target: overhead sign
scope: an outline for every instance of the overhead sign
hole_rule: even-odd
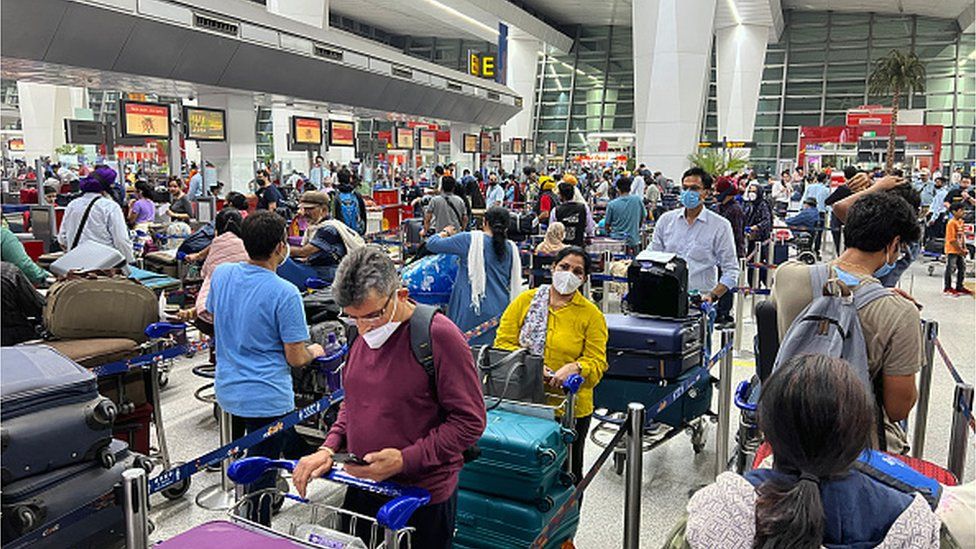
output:
[[[474,134],[463,134],[462,153],[473,154],[478,152],[478,135]]]
[[[226,141],[225,110],[188,106],[183,106],[184,129],[186,139],[202,141]]]
[[[414,136],[412,128],[400,127],[396,127],[394,130],[394,138],[395,144],[394,148],[404,150],[412,150],[414,147]]]
[[[535,144],[533,139],[526,138],[524,142],[524,151],[526,154],[533,155],[535,154]]]
[[[552,156],[556,156],[558,153],[558,146],[556,142],[554,141],[548,141],[547,143],[547,147],[548,155]]]
[[[16,152],[20,152],[25,150],[24,138],[10,138],[7,143],[9,151]]]
[[[170,108],[169,104],[140,102],[124,100],[120,102],[121,124],[121,137],[170,139]]]
[[[64,119],[65,133],[65,142],[70,144],[79,145],[103,145],[106,141],[106,136],[105,125],[99,122],[84,120]]]
[[[876,105],[866,105],[853,109],[849,109],[846,114],[846,126],[870,125],[887,126],[891,124],[893,116],[892,108]]]
[[[355,126],[354,122],[345,121],[329,120],[329,146],[350,147],[355,146]]]
[[[753,141],[701,141],[697,144],[699,148],[723,148],[732,149],[755,148],[757,144]]]
[[[513,154],[520,155],[524,153],[524,142],[523,138],[511,138],[511,153]]]
[[[495,79],[496,71],[496,59],[494,55],[481,54],[469,50],[468,55],[468,73],[473,76],[490,79]]]
[[[419,132],[419,149],[422,150],[429,151],[436,150],[436,131],[421,129]]]
[[[296,116],[291,117],[292,125],[292,140],[296,145],[321,146],[323,138],[322,123],[322,119]]]

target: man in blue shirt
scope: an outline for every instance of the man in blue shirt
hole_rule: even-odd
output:
[[[216,346],[216,363],[215,392],[218,404],[233,416],[236,423],[243,423],[245,432],[258,430],[293,411],[295,403],[290,367],[303,367],[325,352],[319,344],[306,345],[309,335],[301,297],[297,288],[274,273],[289,256],[285,220],[269,211],[258,211],[248,216],[241,226],[241,237],[250,260],[245,263],[228,263],[219,266],[213,273],[205,308],[213,315]],[[248,455],[279,459],[291,431],[270,437],[248,450]],[[272,471],[247,488],[252,491],[275,486],[276,474]],[[256,513],[254,519],[268,525],[270,519],[269,508]]]
[[[712,192],[713,181],[711,176],[699,167],[688,169],[682,176],[682,192],[679,200],[682,208],[665,212],[657,221],[650,250],[673,253],[686,261],[688,272],[688,291],[698,291],[704,301],[715,303],[727,292],[738,284],[739,268],[731,223],[717,213],[704,207],[705,200]],[[721,277],[718,276],[717,269],[721,269]]]
[[[809,197],[803,200],[804,208],[795,215],[786,219],[785,222],[790,229],[806,231],[812,234],[821,227],[821,218],[817,209],[817,200],[813,197]]]
[[[913,187],[920,195],[921,203],[927,207],[931,202],[936,190],[935,183],[930,177],[930,173],[927,168],[923,168],[920,172],[917,180],[913,182]]]
[[[201,170],[195,173],[190,179],[187,197],[192,201],[203,196],[203,171]],[[206,163],[204,169],[205,170],[209,163]]]
[[[646,212],[642,197],[630,194],[632,183],[631,177],[621,176],[617,181],[616,186],[619,193],[618,197],[610,201],[607,207],[605,217],[605,227],[608,235],[613,238],[626,240],[629,247],[634,248],[640,246],[640,233],[641,225],[646,216]]]
[[[317,155],[313,166],[310,170],[309,177],[309,182],[312,188],[307,190],[317,190],[322,189],[324,180],[326,176],[327,169],[324,165],[324,159],[321,155]]]

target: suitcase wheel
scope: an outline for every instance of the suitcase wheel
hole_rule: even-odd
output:
[[[94,407],[92,415],[93,420],[98,424],[107,426],[112,424],[115,420],[118,414],[118,409],[112,401],[107,399],[103,399]]]
[[[552,498],[548,496],[544,498],[536,500],[536,507],[540,512],[545,513],[549,512],[553,508],[554,502]]]
[[[191,484],[192,477],[187,477],[182,480],[162,490],[161,493],[166,499],[173,500],[179,499],[188,492]],[[179,462],[175,462],[170,464],[171,469],[175,468],[183,463]]]
[[[161,371],[158,374],[157,379],[158,385],[160,389],[164,388],[168,385],[169,381],[169,377],[167,372]]]
[[[40,521],[40,518],[36,510],[30,507],[23,506],[15,509],[11,518],[14,526],[19,532],[24,533],[31,531],[37,526]]]
[[[135,458],[133,463],[135,467],[141,468],[145,470],[147,474],[151,473],[154,468],[154,462],[149,458],[138,454]]]
[[[556,451],[550,448],[545,448],[543,449],[539,449],[537,457],[541,465],[547,465],[555,462],[557,456]]]
[[[571,486],[575,484],[575,476],[571,473],[563,471],[560,473],[559,482],[564,486]]]
[[[103,468],[108,469],[112,468],[116,463],[116,458],[114,453],[107,447],[100,449],[98,455],[98,459]]]
[[[562,439],[565,444],[569,445],[575,442],[577,438],[577,434],[573,430],[569,429],[562,429]]]

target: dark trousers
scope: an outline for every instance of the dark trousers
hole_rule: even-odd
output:
[[[452,549],[454,533],[457,503],[457,490],[450,497],[441,503],[422,506],[414,513],[407,524],[415,529],[411,539],[411,547],[418,549]],[[350,488],[346,491],[343,509],[370,517],[375,517],[380,508],[389,501],[389,498],[361,490]],[[379,539],[370,541],[370,525],[358,520],[354,534],[365,542],[369,546],[374,546],[382,542],[383,532],[380,528],[377,532]],[[343,523],[343,531],[349,531],[348,524]],[[407,547],[404,543],[400,547]]]
[[[748,240],[747,256],[753,254],[758,247],[758,251],[750,262],[753,263],[767,264],[769,261],[768,245],[762,241],[754,240]],[[758,279],[763,285],[767,285],[767,269],[759,269]],[[753,276],[752,271],[758,269],[755,267],[747,267],[748,271],[747,276],[747,283],[751,285]]]
[[[843,231],[842,228],[837,228],[835,229],[831,229],[832,237],[836,254],[838,257],[843,250],[843,246],[842,235]]]
[[[286,453],[286,448],[293,448],[299,438],[293,428],[269,437],[247,450],[246,455],[250,457],[258,456],[273,459],[280,459],[283,453],[289,458],[298,458],[311,452],[294,455],[294,451]],[[284,416],[248,418],[233,416],[232,429],[232,436],[235,440],[245,435],[258,430]],[[246,518],[270,527],[272,498],[262,497],[256,502],[261,504],[250,509]],[[259,480],[247,486],[245,491],[249,494],[264,489],[275,487],[278,479],[278,469],[270,469],[263,474]]]
[[[589,433],[592,416],[575,418],[574,429],[576,432],[576,440],[571,448],[571,455],[572,467],[570,471],[573,475],[576,486],[581,482],[584,472],[583,466],[584,446]]]
[[[964,288],[963,284],[966,268],[964,255],[951,254],[947,254],[947,258],[946,267],[944,275],[944,289],[948,290],[953,288],[951,287],[953,270],[956,270],[956,282],[955,289],[960,291]]]

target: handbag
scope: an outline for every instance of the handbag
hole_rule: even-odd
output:
[[[539,404],[547,403],[543,378],[544,365],[542,356],[532,355],[525,348],[512,351],[498,349],[487,346],[477,346],[472,348],[476,365],[481,375],[484,395],[497,398],[500,404],[502,399]]]

